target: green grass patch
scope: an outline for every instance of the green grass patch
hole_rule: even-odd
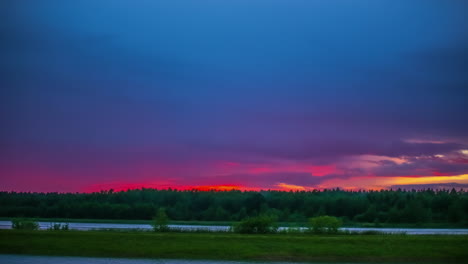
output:
[[[468,236],[430,235],[419,236],[399,235],[316,235],[294,234],[245,235],[230,233],[171,233],[99,231],[42,231],[0,230],[0,253],[9,254],[22,254],[45,255],[102,257],[151,258],[200,259],[225,260],[286,261],[322,261],[345,262],[384,262],[439,263],[468,263]]]

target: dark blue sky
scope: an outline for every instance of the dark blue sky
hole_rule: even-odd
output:
[[[145,186],[153,187],[234,186],[241,188],[276,188],[280,189],[337,187],[350,188],[382,188],[399,184],[468,183],[468,41],[467,2],[463,0],[379,1],[372,0],[274,1],[122,1],[107,0],[81,1],[20,1],[4,0],[0,5],[0,97],[0,179],[3,190],[75,191]]]

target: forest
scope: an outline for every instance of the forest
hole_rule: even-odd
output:
[[[339,189],[306,191],[240,191],[236,190],[230,191],[166,190],[148,189],[147,188],[115,192],[111,190],[91,193],[46,193],[0,192],[0,217],[70,218],[79,219],[152,219],[159,208],[164,208],[171,220],[182,221],[238,221],[250,216],[267,215],[283,222],[306,222],[309,217],[325,215],[339,217],[346,223],[439,223],[456,224],[460,226],[468,226],[468,192],[452,190],[419,190],[344,191]]]

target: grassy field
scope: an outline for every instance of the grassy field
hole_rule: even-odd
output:
[[[78,256],[144,258],[212,259],[221,260],[256,260],[279,261],[322,261],[345,262],[380,262],[445,263],[449,262],[460,263],[468,263],[468,236],[447,236],[443,235],[431,236],[383,235],[289,235],[284,234],[266,235],[244,235],[228,233],[177,233],[78,231],[34,231],[0,230],[0,253],[15,254]]]

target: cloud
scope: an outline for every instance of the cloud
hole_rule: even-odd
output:
[[[264,157],[291,160],[310,160],[316,163],[320,163],[335,162],[344,157],[362,155],[374,155],[391,157],[416,156],[427,156],[446,153],[462,149],[467,145],[456,143],[414,143],[406,142],[402,140],[382,139],[377,140],[373,138],[363,139],[361,135],[354,138],[345,138],[335,132],[324,131],[320,128],[316,128],[324,133],[317,136],[309,134],[297,135],[286,134],[269,135],[263,138],[259,138],[254,142],[238,142],[234,143],[223,142],[216,145],[206,146],[207,148],[211,147],[216,150],[237,153],[239,155],[255,155]]]
[[[458,151],[454,151],[450,152],[441,152],[442,154],[431,155],[409,156],[405,157],[405,162],[398,164],[392,161],[386,161],[382,162],[376,167],[372,169],[372,174],[376,176],[454,176],[468,173],[468,159],[465,155]]]
[[[431,189],[435,190],[450,189],[454,188],[457,190],[468,190],[468,184],[462,184],[453,182],[451,183],[445,183],[425,184],[418,184],[398,185],[393,185],[388,188],[394,189],[417,190],[424,190]]]
[[[299,186],[306,188],[309,187],[313,187],[322,182],[331,178],[324,176],[313,176],[307,172],[275,172],[271,173],[257,173],[253,174],[249,173],[223,175],[211,177],[204,177],[197,179],[197,182],[208,183],[208,182],[216,185],[220,185],[228,183],[236,184],[258,188],[270,188],[275,189],[278,187],[289,185],[298,187]]]

